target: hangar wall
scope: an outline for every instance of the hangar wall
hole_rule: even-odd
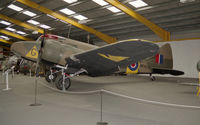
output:
[[[186,73],[182,76],[179,77],[185,77],[198,78],[198,73],[196,67],[197,63],[200,59],[200,39],[196,40],[190,40],[178,41],[166,42],[158,43],[160,46],[166,43],[170,43],[170,44],[172,48],[173,55],[173,59],[174,69],[180,70],[185,72]]]

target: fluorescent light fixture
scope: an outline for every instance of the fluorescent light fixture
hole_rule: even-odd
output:
[[[17,30],[9,27],[6,27],[8,28],[4,28],[6,29],[13,32]]]
[[[22,35],[25,35],[27,33],[20,31],[15,32]]]
[[[48,14],[47,15],[47,16],[53,18],[53,19],[57,19],[57,18]]]
[[[42,24],[39,26],[45,29],[50,29],[51,27],[47,25],[43,24]]]
[[[141,0],[136,0],[128,3],[130,4],[136,8],[147,6],[147,5],[149,5]]]
[[[79,0],[62,0],[70,4],[78,1]]]
[[[1,24],[7,25],[11,25],[12,24],[6,21],[2,21],[4,20],[0,21]]]
[[[36,14],[32,12],[28,11],[26,11],[22,12],[22,13],[31,17],[36,16]]]
[[[11,39],[5,36],[1,35],[0,38],[2,38],[6,40],[7,40]]]
[[[103,0],[91,0],[98,4],[102,6],[108,5],[108,3]]]
[[[73,17],[79,20],[84,20],[89,18],[86,17],[81,15],[77,15]]]
[[[37,25],[40,24],[40,23],[34,20],[29,20],[26,22],[33,24],[33,25]]]
[[[64,13],[68,15],[76,14],[75,13],[75,12],[67,8],[65,8],[58,11],[62,11],[60,12]]]
[[[108,7],[107,9],[115,13],[119,12],[122,11],[117,8],[113,6],[112,7]]]
[[[13,4],[11,4],[7,7],[16,11],[20,11],[24,9]]]

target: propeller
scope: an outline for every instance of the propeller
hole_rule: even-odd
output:
[[[37,61],[36,61],[36,71],[35,72],[36,73],[36,77],[38,77],[39,76],[40,68],[39,65],[41,60],[41,56],[42,56],[43,48],[45,43],[45,30],[43,35],[40,44],[38,43],[38,47],[37,47],[38,48],[38,57],[37,57]],[[38,42],[39,42],[39,41]]]

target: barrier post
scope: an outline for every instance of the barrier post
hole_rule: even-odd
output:
[[[4,77],[5,73],[3,72],[5,72],[3,68],[2,73],[2,83],[5,83],[5,78]]]
[[[63,87],[62,90],[65,91],[66,91],[65,86],[65,77],[64,68],[62,68],[63,81],[62,82]]]
[[[12,79],[14,76],[14,70],[15,66],[13,66],[11,67],[12,75]]]
[[[31,67],[29,70],[30,77],[30,79],[32,74],[31,73]]]
[[[200,71],[199,74],[199,80],[198,89],[197,96],[199,96],[200,94]]]
[[[4,91],[7,91],[11,89],[10,87],[9,89],[8,76],[9,71],[8,70],[5,72],[6,80],[6,88],[2,90]]]
[[[103,122],[103,111],[102,113],[103,107],[103,91],[101,89],[100,94],[100,102],[101,100],[100,105],[100,122],[97,122],[97,125],[108,125],[108,123],[107,122]]]

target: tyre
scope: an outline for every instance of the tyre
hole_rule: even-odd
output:
[[[62,90],[63,90],[63,76],[61,75],[57,77],[55,83],[57,89]],[[71,85],[71,80],[68,78],[66,78],[64,82],[66,83],[64,85],[66,90],[68,90]]]
[[[45,75],[45,77],[46,81],[50,83],[52,79],[53,82],[55,82],[57,75],[56,73],[55,73],[51,75],[51,71],[47,71]]]

